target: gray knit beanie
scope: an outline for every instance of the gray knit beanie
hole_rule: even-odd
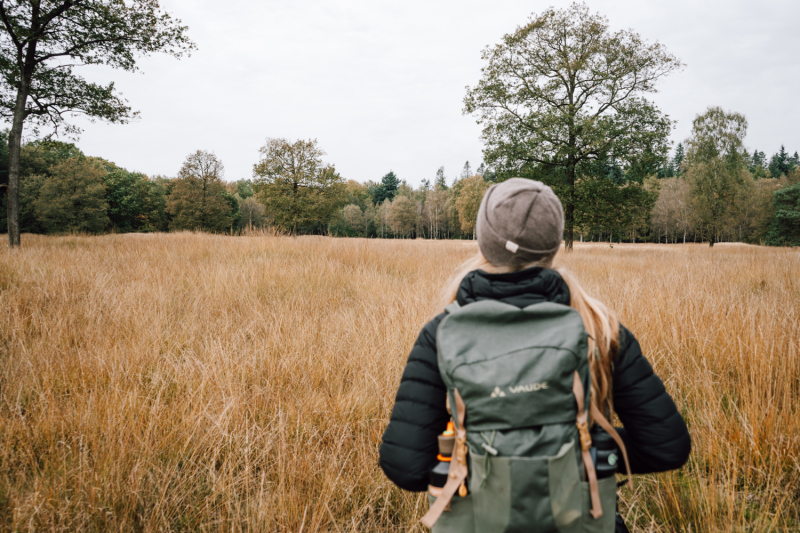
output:
[[[495,266],[520,266],[555,254],[560,247],[564,225],[564,215],[561,203],[550,187],[538,181],[520,178],[513,178],[489,187],[482,201],[478,213],[476,231],[479,248],[484,257]]]

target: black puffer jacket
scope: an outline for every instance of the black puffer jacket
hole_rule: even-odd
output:
[[[438,369],[436,346],[436,332],[444,313],[429,322],[422,330],[411,352],[403,374],[389,424],[386,429],[380,449],[380,465],[387,477],[400,487],[412,491],[427,491],[428,471],[435,465],[437,452],[437,437],[446,427],[449,416],[445,408],[446,389]],[[624,426],[619,432],[627,447],[633,473],[659,472],[679,468],[687,461],[691,446],[688,430],[672,399],[642,353],[638,342],[628,330],[621,326],[619,350],[614,362],[613,393],[615,410]],[[545,300],[569,306],[570,296],[567,285],[556,271],[537,267],[508,274],[489,274],[482,271],[471,272],[463,279],[456,298],[461,306],[480,300],[494,299],[522,308]]]

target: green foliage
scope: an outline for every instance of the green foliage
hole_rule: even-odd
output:
[[[241,217],[238,225],[243,228],[247,227],[262,228],[266,223],[265,216],[265,208],[257,199],[251,196],[243,200],[239,200],[239,210]]]
[[[248,179],[242,179],[235,182],[236,188],[236,192],[243,201],[253,196],[252,181]]]
[[[69,159],[80,158],[86,157],[82,151],[75,146],[74,144],[51,140],[37,140],[26,144],[21,148],[20,167],[20,175],[23,176],[34,174],[43,175],[51,175],[51,169],[60,163]]]
[[[340,210],[335,218],[334,217],[329,226],[329,233],[334,236],[345,237],[352,237],[363,236],[365,227],[364,215],[360,207],[354,204],[349,204]]]
[[[707,231],[711,247],[726,226],[730,225],[737,209],[745,198],[744,187],[749,176],[745,166],[746,160],[743,143],[747,128],[747,121],[743,115],[733,112],[727,112],[718,107],[712,107],[694,119],[692,133],[686,158],[686,177],[691,187],[692,203],[695,218]]]
[[[621,186],[607,176],[582,176],[576,184],[576,214],[576,225],[583,228],[589,233],[606,233],[619,239],[645,225],[657,196],[640,184],[633,181]]]
[[[579,165],[593,161],[617,161],[628,167],[632,178],[639,182],[665,159],[672,122],[641,95],[655,92],[655,83],[663,76],[681,67],[681,63],[660,44],[645,44],[637,33],[629,31],[611,32],[606,18],[590,13],[586,4],[573,4],[566,10],[549,9],[513,33],[504,36],[501,43],[484,51],[482,57],[487,62],[478,85],[467,92],[464,112],[478,115],[478,122],[483,124],[484,154],[486,162],[498,169],[498,174],[515,174],[525,164],[565,169],[561,198],[566,210],[566,238],[569,247],[572,243],[575,214],[575,182]]]
[[[33,204],[37,218],[49,233],[68,233],[72,232],[91,233],[101,233],[107,228],[110,222],[107,215],[108,205],[105,199],[106,188],[102,180],[104,171],[84,158],[73,158],[65,161],[51,168],[52,175],[44,179],[36,199]]]
[[[768,166],[768,168],[771,177],[778,178],[785,176],[797,165],[796,158],[790,157],[786,151],[784,145],[781,145],[779,152],[773,155]]]
[[[389,221],[392,231],[397,235],[408,237],[416,229],[416,209],[412,201],[406,196],[397,196],[391,205],[389,213]]]
[[[347,197],[346,202],[348,205],[353,204],[358,206],[362,211],[374,204],[369,188],[368,184],[362,184],[353,180],[348,180],[345,184]]]
[[[20,111],[35,125],[65,126],[68,131],[78,131],[76,127],[64,124],[64,118],[71,112],[79,112],[95,118],[124,123],[136,115],[114,91],[114,84],[102,85],[85,80],[74,69],[79,66],[100,64],[132,72],[137,70],[136,59],[159,51],[178,57],[195,47],[186,35],[187,28],[160,9],[158,3],[148,0],[119,1],[115,0],[92,0],[80,2],[69,0],[56,0],[43,3],[13,0],[0,3],[4,31],[0,33],[0,107],[8,117]],[[30,97],[24,109],[15,111],[16,96],[21,89]]]
[[[767,177],[767,167],[766,154],[762,151],[754,150],[752,155],[747,162],[748,169],[755,179],[761,179]]]
[[[434,183],[434,187],[439,187],[444,190],[448,189],[444,172],[444,167],[442,166],[437,170],[436,177]]]
[[[680,177],[683,172],[683,163],[685,156],[685,150],[683,144],[679,143],[676,148],[672,163],[676,177]]]
[[[48,229],[44,226],[37,215],[35,205],[35,201],[39,198],[40,192],[46,180],[52,176],[42,174],[24,175],[20,181],[19,202],[20,211],[19,215],[20,229],[22,233],[47,233]]]
[[[25,233],[43,233],[47,231],[37,217],[33,203],[38,198],[40,189],[44,182],[45,178],[52,176],[52,169],[66,160],[85,158],[84,154],[73,144],[44,139],[30,142],[21,147],[20,155],[19,204],[19,216],[20,232]],[[0,231],[7,232],[7,200],[4,189],[2,195],[2,203],[0,217]],[[8,169],[8,139],[5,138],[0,149],[0,172],[3,168]],[[9,175],[5,174],[6,180]]]
[[[376,204],[380,204],[386,199],[392,201],[396,196],[400,181],[393,171],[391,171],[383,176],[380,184],[373,193],[373,199]]]
[[[115,168],[106,174],[103,178],[107,193],[106,198],[109,206],[108,215],[113,229],[120,232],[149,232],[158,231],[164,227],[163,221],[166,204],[166,199],[163,188],[140,173],[132,173],[120,168]]]
[[[199,150],[187,157],[173,185],[166,207],[168,213],[173,216],[168,227],[172,230],[199,230],[213,232],[229,232],[233,223],[233,204],[236,204],[236,212],[238,212],[238,201],[226,190],[221,178],[224,170],[222,164],[213,153]]]
[[[324,164],[321,159],[325,154],[315,140],[299,140],[293,143],[285,139],[272,138],[260,149],[261,160],[254,168],[254,173],[257,177],[254,181],[255,196],[265,205],[268,214],[279,228],[295,233],[321,233],[326,231],[330,222],[340,207],[346,202],[347,191],[343,180],[332,165]]]
[[[163,11],[156,0],[50,0],[46,1],[8,0],[0,2],[0,19],[3,29],[0,33],[0,116],[11,118],[12,127],[9,133],[8,226],[9,245],[20,246],[19,203],[22,132],[25,122],[31,124],[36,135],[40,126],[51,126],[55,132],[80,133],[79,127],[65,122],[65,117],[81,115],[114,123],[126,123],[137,115],[115,91],[113,83],[103,85],[88,81],[77,73],[81,67],[100,64],[132,72],[137,70],[136,59],[160,51],[178,57],[195,46],[186,36],[186,27]]]
[[[223,196],[229,207],[229,223],[231,232],[235,228],[239,228],[242,220],[242,214],[240,210],[239,200],[237,196],[224,189],[223,190]]]
[[[767,240],[767,244],[775,246],[800,246],[800,182],[783,188],[774,192],[774,208],[775,210],[773,222]]]

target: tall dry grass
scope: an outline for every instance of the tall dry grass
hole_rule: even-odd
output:
[[[439,287],[456,266],[475,251],[474,243],[271,237],[229,237],[181,234],[59,238],[26,236],[22,250],[0,252],[0,529],[23,531],[416,531],[425,500],[392,487],[377,466],[377,450],[409,348],[429,315]],[[639,478],[634,492],[623,492],[622,510],[636,531],[787,531],[800,529],[800,352],[800,254],[796,251],[737,246],[588,246],[560,259],[594,294],[608,303],[636,335],[688,421],[695,442],[691,462],[680,472]]]

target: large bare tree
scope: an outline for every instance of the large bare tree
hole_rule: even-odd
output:
[[[186,34],[187,28],[161,9],[157,0],[0,0],[0,116],[11,119],[12,126],[9,135],[9,171],[7,184],[1,184],[7,193],[9,246],[20,245],[19,209],[20,150],[24,123],[29,122],[35,127],[47,126],[70,133],[79,133],[78,128],[65,122],[67,117],[78,114],[115,123],[124,123],[137,115],[114,90],[114,84],[102,85],[87,81],[75,72],[76,67],[101,64],[128,71],[137,71],[137,58],[161,51],[177,57],[195,47]]]
[[[574,3],[566,10],[549,9],[512,33],[504,36],[500,44],[485,49],[482,56],[487,63],[475,88],[467,88],[464,112],[477,115],[479,123],[483,124],[484,154],[486,162],[511,177],[524,163],[559,170],[565,182],[559,187],[566,212],[566,246],[572,248],[576,202],[575,183],[577,170],[581,164],[606,160],[628,161],[632,164],[649,154],[667,154],[667,137],[673,123],[642,95],[656,91],[655,84],[660,78],[681,67],[680,61],[659,44],[647,44],[634,31],[611,32],[607,20],[600,15],[591,13],[585,4]]]

